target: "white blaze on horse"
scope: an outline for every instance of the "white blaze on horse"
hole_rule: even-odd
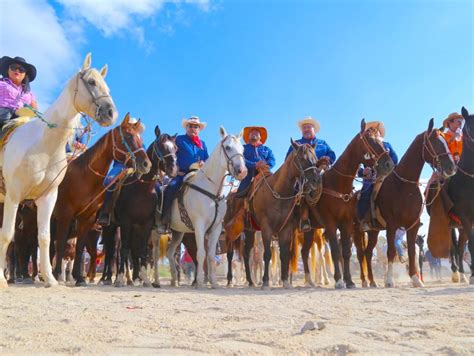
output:
[[[211,286],[217,288],[215,273],[215,256],[217,243],[222,229],[222,223],[227,207],[226,201],[221,197],[224,180],[228,173],[238,180],[244,179],[247,174],[243,153],[243,147],[240,141],[242,133],[237,136],[227,134],[222,126],[219,131],[222,139],[202,168],[186,177],[183,183],[183,188],[187,190],[183,194],[183,204],[193,228],[192,229],[182,221],[177,199],[173,202],[171,220],[172,239],[169,245],[167,254],[169,259],[172,278],[171,284],[176,286],[176,272],[174,256],[177,246],[181,243],[184,232],[195,232],[197,247],[197,287],[202,287],[204,282],[204,272],[203,267],[206,254],[206,250],[204,245],[206,236],[208,245],[207,251],[208,273]]]
[[[13,237],[17,210],[21,200],[34,200],[37,206],[38,238],[40,250],[40,261],[41,273],[45,282],[45,286],[55,286],[57,282],[52,274],[49,252],[50,238],[50,218],[55,205],[58,192],[58,187],[65,175],[67,165],[65,147],[68,140],[74,132],[74,122],[78,113],[84,113],[103,126],[109,126],[115,123],[118,114],[114,103],[109,93],[109,89],[104,79],[107,72],[107,65],[99,71],[91,67],[91,55],[87,54],[81,70],[69,81],[57,100],[40,118],[34,118],[16,129],[12,134],[7,144],[0,152],[0,164],[3,176],[5,188],[3,226],[0,230],[0,287],[8,286],[4,277],[6,257],[6,250]]]

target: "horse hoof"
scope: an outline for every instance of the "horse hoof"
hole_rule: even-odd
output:
[[[290,282],[286,281],[283,281],[283,288],[286,289],[293,289],[293,287]]]
[[[200,282],[196,283],[195,288],[198,289],[204,289],[205,285],[204,283],[198,283]]]
[[[78,287],[86,287],[87,285],[86,281],[84,280],[78,280],[77,282],[76,280],[75,286]]]
[[[378,286],[376,282],[374,281],[372,282],[370,282],[370,287],[373,288],[378,288]]]
[[[386,281],[385,283],[385,287],[388,288],[394,288],[395,286],[394,282],[392,281]]]
[[[227,288],[232,288],[233,286],[232,282],[230,281],[228,281],[226,285]]]
[[[112,281],[110,280],[103,280],[102,283],[104,286],[110,286],[112,285]]]
[[[466,284],[470,282],[468,281],[467,278],[464,273],[461,273],[461,283],[465,283]]]
[[[161,288],[161,285],[158,283],[153,282],[152,285],[153,288]]]
[[[453,272],[452,275],[452,282],[455,283],[459,283],[460,281],[460,273],[458,272]]]
[[[0,289],[3,288],[8,288],[8,284],[6,280],[2,280],[1,282],[0,280]]]
[[[269,291],[271,290],[269,285],[262,285],[261,289],[263,290],[261,291]]]
[[[345,288],[345,284],[342,280],[338,280],[335,285],[335,289],[341,289]]]
[[[170,282],[170,286],[173,287],[177,287],[177,285],[176,281],[171,280],[173,281]]]
[[[474,276],[471,276],[470,279],[469,285],[470,283],[470,285],[474,285]]]
[[[216,283],[211,283],[211,288],[214,289],[219,289],[219,285]]]
[[[423,288],[424,286],[424,285],[421,281],[417,275],[415,275],[411,277],[412,281],[413,287],[418,288]]]
[[[305,283],[305,287],[310,288],[314,288],[317,286],[311,281],[306,281]]]
[[[362,282],[362,287],[364,288],[368,288],[369,286],[368,282],[365,280],[363,281]]]
[[[348,289],[352,289],[356,288],[356,286],[354,282],[350,281],[351,282],[346,283],[346,288]]]
[[[142,284],[141,280],[137,278],[138,279],[133,280],[132,282],[132,286],[137,287],[141,286]]]

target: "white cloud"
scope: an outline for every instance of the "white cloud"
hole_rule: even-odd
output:
[[[77,53],[68,40],[65,32],[59,21],[53,8],[44,0],[2,0],[0,4],[0,55],[20,56],[36,66],[38,73],[37,77],[31,85],[38,99],[41,111],[54,100],[57,90],[79,65],[77,61]],[[22,16],[11,16],[11,10]]]

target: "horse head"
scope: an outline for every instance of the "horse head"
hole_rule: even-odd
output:
[[[87,54],[80,72],[73,77],[71,83],[74,88],[73,99],[73,103],[75,110],[86,114],[102,126],[109,126],[115,123],[118,115],[116,107],[113,101],[108,87],[104,79],[107,73],[108,68],[106,64],[99,72],[96,68],[91,68],[91,53]]]
[[[154,169],[164,172],[167,176],[171,178],[176,176],[178,171],[177,158],[176,154],[177,150],[176,142],[176,134],[172,136],[165,133],[162,133],[158,125],[155,128],[155,139],[152,144],[148,147],[147,153],[150,158]]]
[[[474,115],[470,115],[468,111],[465,107],[462,107],[461,113],[464,119],[465,119],[465,123],[463,129],[463,142],[464,146],[468,148],[472,151],[474,151]]]
[[[243,154],[243,146],[240,140],[242,136],[242,132],[239,133],[239,135],[232,135],[227,133],[224,127],[220,127],[220,134],[222,139],[220,143],[221,151],[221,158],[226,161],[221,163],[227,166],[227,170],[235,179],[242,180],[245,178],[248,172],[247,171]]]
[[[303,185],[308,185],[309,188],[303,187],[306,201],[311,205],[315,205],[321,196],[322,190],[322,178],[317,168],[318,160],[315,153],[314,147],[308,144],[300,144],[290,139],[291,144],[293,148],[292,154],[287,161],[291,162],[294,175],[302,180]]]
[[[427,163],[434,169],[438,170],[446,178],[455,174],[456,170],[456,166],[445,139],[440,130],[434,128],[434,119],[432,118],[429,122],[428,128],[423,135],[423,147],[422,154],[423,160]]]
[[[131,124],[130,120],[130,114],[127,113],[121,124],[112,130],[113,155],[115,160],[118,160],[128,167],[134,168],[134,169],[140,176],[149,172],[152,165],[143,147],[143,142],[141,136],[144,130],[144,126],[140,120]]]
[[[361,129],[359,134],[362,144],[358,153],[359,153],[361,158],[360,162],[365,164],[367,166],[375,168],[377,177],[383,177],[391,173],[395,165],[383,144],[375,128],[366,128],[366,124],[365,119],[361,119]]]

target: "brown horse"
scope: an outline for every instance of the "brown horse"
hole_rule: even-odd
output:
[[[177,149],[175,142],[176,135],[172,136],[161,132],[159,126],[155,126],[155,139],[147,150],[147,154],[152,164],[150,171],[140,179],[132,177],[126,180],[119,194],[115,208],[115,220],[112,227],[104,230],[104,241],[108,243],[113,241],[114,227],[120,227],[121,235],[121,243],[120,258],[115,286],[125,286],[124,275],[126,261],[131,252],[133,267],[133,278],[134,285],[142,282],[147,286],[152,285],[148,280],[146,271],[147,267],[148,243],[155,217],[157,206],[160,202],[156,191],[159,180],[163,172],[170,178],[175,177],[178,169],[176,153]]]
[[[334,267],[334,278],[336,283],[335,288],[351,288],[356,287],[351,278],[350,268],[351,246],[351,237],[353,229],[353,223],[357,200],[352,184],[360,164],[364,163],[369,166],[374,166],[378,177],[384,176],[392,171],[394,164],[384,147],[377,137],[373,129],[366,129],[365,120],[361,120],[361,131],[354,137],[345,150],[330,169],[323,176],[323,193],[317,204],[310,209],[311,224],[317,228],[325,228],[325,237],[329,241]],[[309,272],[308,257],[313,240],[313,231],[306,232],[302,252],[306,283],[312,285],[311,277]],[[344,282],[341,278],[340,263],[340,250],[338,245],[337,230],[339,230],[341,238],[344,276]]]
[[[151,164],[142,145],[140,134],[144,129],[140,121],[134,124],[128,123],[131,115],[127,114],[121,124],[107,133],[81,156],[70,162],[64,179],[59,187],[58,196],[53,215],[57,222],[56,227],[57,252],[56,261],[62,261],[67,239],[74,229],[73,235],[78,237],[73,273],[77,286],[85,286],[86,283],[82,274],[82,258],[85,242],[85,235],[92,227],[96,220],[96,215],[103,203],[105,189],[103,183],[110,166],[114,159],[122,162],[128,167],[132,167],[139,174],[145,174],[149,172]],[[57,263],[54,272],[57,279],[61,274],[61,264]]]
[[[409,262],[409,274],[415,287],[420,287],[424,285],[416,274],[415,244],[420,221],[420,217],[423,207],[423,198],[419,188],[419,179],[425,162],[431,165],[433,169],[438,170],[443,176],[448,177],[454,174],[456,169],[454,162],[449,152],[446,142],[437,129],[433,129],[433,119],[431,119],[427,130],[416,136],[414,140],[391,174],[385,178],[377,195],[375,203],[386,223],[388,268],[386,280],[386,287],[393,287],[393,262],[396,252],[394,243],[396,230],[402,227],[407,230],[407,235]],[[367,286],[365,272],[367,268],[370,285],[376,287],[372,271],[371,261],[374,247],[376,246],[379,230],[371,230],[368,234],[368,246],[364,248],[364,235],[357,227],[354,234],[354,240],[361,269],[361,277],[363,286]]]

